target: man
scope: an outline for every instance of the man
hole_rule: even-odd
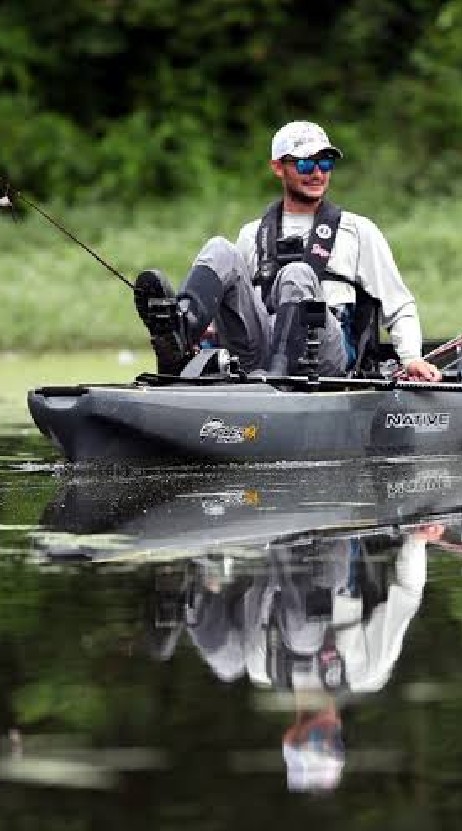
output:
[[[174,296],[165,279],[157,272],[144,272],[137,278],[135,300],[141,317],[149,329],[160,372],[178,374],[206,328],[213,319],[221,344],[238,357],[244,371],[263,369],[275,375],[304,373],[301,364],[309,320],[303,300],[323,303],[324,325],[319,328],[319,371],[321,375],[336,375],[359,368],[370,333],[363,320],[372,321],[370,314],[358,315],[359,307],[377,308],[380,322],[390,333],[392,343],[409,377],[431,381],[441,379],[439,370],[421,357],[422,336],[414,298],[404,284],[386,240],[375,224],[367,218],[337,208],[325,199],[336,160],[342,158],[342,152],[332,145],[323,129],[312,122],[298,121],[285,124],[272,139],[271,168],[282,184],[282,201],[270,207],[263,217],[243,226],[234,245],[222,237],[211,238],[201,250],[177,296],[179,316],[158,316],[158,306],[151,301]]]

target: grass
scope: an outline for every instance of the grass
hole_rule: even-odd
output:
[[[5,353],[0,357],[2,369],[1,373],[2,383],[0,391],[0,424],[31,424],[26,398],[28,390],[43,385],[61,385],[84,383],[130,382],[138,374],[144,371],[155,370],[154,355],[152,351],[106,350],[72,353],[42,353],[35,356],[29,353]]]
[[[7,216],[0,216],[0,246],[2,253],[2,278],[0,282],[0,351],[28,350],[36,353],[52,350],[78,351],[84,349],[124,348],[139,349],[147,346],[147,334],[134,309],[131,292],[77,245],[69,240],[35,212],[29,210],[24,220],[13,224]],[[257,216],[271,197],[260,197],[250,201],[231,192],[204,196],[204,200],[178,200],[175,204],[146,202],[129,208],[118,205],[87,205],[80,207],[47,206],[46,210],[130,280],[142,269],[155,266],[164,269],[176,286],[181,282],[196,252],[209,236],[219,233],[234,239],[241,224]],[[387,203],[381,213],[369,214],[379,225],[389,241],[404,278],[416,296],[425,333],[427,337],[449,336],[461,330],[462,305],[459,299],[460,275],[462,271],[462,243],[460,237],[462,222],[462,199],[454,198],[450,201],[413,201],[396,216]],[[333,198],[352,209],[368,214],[364,186],[356,201],[346,193],[332,193]],[[3,374],[6,362],[0,358]]]
[[[3,215],[0,227],[0,247],[2,251],[2,278],[0,290],[0,349],[76,349],[113,346],[146,346],[147,334],[135,311],[131,291],[73,242],[69,240],[37,214],[31,213],[25,221],[13,224]],[[158,267],[164,270],[176,286],[181,282],[196,252],[209,236],[220,233],[234,237],[241,222],[242,206],[228,202],[215,210],[198,210],[193,203],[182,203],[177,206],[146,204],[124,212],[117,206],[88,206],[84,209],[47,208],[48,212],[59,219],[70,231],[131,281],[145,268]]]

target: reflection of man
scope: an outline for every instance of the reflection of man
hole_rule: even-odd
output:
[[[220,574],[206,566],[195,569],[194,574],[188,569],[182,574],[169,574],[166,579],[156,579],[148,606],[149,628],[146,634],[147,640],[146,645],[152,657],[161,660],[169,660],[173,654],[182,631],[186,630],[204,659],[219,678],[224,681],[232,681],[245,673],[245,665],[243,647],[243,635],[244,625],[243,612],[245,592],[249,584],[248,580],[236,579],[231,582],[223,581]]]
[[[335,632],[335,642],[327,653],[325,660],[337,663],[341,670],[327,684],[322,665],[324,656],[322,646],[316,654],[317,675],[293,675],[292,682],[297,716],[293,724],[286,732],[283,739],[283,753],[286,765],[288,787],[293,790],[310,789],[331,789],[339,783],[345,759],[341,728],[341,718],[337,703],[338,694],[346,690],[352,693],[376,692],[384,686],[400,653],[405,632],[420,604],[426,577],[426,541],[435,539],[443,532],[440,526],[429,526],[405,537],[399,549],[395,565],[395,572],[385,597],[369,610],[365,608],[370,587],[356,575],[356,580],[347,591],[341,589],[333,595],[331,632]],[[350,575],[352,564],[350,551]],[[336,682],[337,692],[332,688]]]
[[[385,684],[400,653],[405,632],[421,601],[426,575],[426,542],[442,534],[441,526],[428,526],[396,540],[392,549],[389,540],[382,535],[367,541],[354,538],[320,539],[306,546],[276,544],[270,550],[266,568],[252,578],[242,579],[223,587],[209,582],[197,593],[188,631],[199,652],[218,677],[228,682],[246,673],[254,685],[291,690],[297,716],[283,736],[283,752],[289,789],[328,789],[338,785],[345,762],[340,709],[343,700],[353,694],[379,691]],[[383,558],[384,548],[390,557]]]

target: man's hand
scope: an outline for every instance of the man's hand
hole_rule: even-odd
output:
[[[433,382],[440,381],[442,377],[441,371],[433,364],[422,358],[418,358],[409,362],[405,369],[406,376],[411,380],[420,380]]]
[[[415,539],[420,539],[426,542],[435,543],[439,541],[445,532],[445,528],[444,524],[438,523],[432,524],[423,524],[411,532],[411,536]]]

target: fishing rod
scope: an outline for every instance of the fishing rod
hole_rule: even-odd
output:
[[[459,334],[454,338],[440,345],[432,350],[424,356],[424,360],[429,360],[446,354],[453,349],[456,349],[462,347],[462,334]]]
[[[0,208],[10,209],[15,220],[14,209],[14,199],[19,199],[37,212],[67,237],[77,244],[132,290],[136,290],[134,284],[92,249],[80,240],[60,223],[41,208],[23,195],[20,191],[13,189],[7,182],[2,181],[3,196],[0,197]]]

